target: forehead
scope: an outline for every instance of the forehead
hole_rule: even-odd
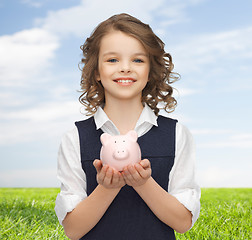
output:
[[[127,34],[120,31],[112,31],[107,34],[101,39],[100,48],[100,54],[105,55],[103,54],[114,53],[118,53],[137,54],[135,53],[147,54],[147,52],[141,42],[137,39]]]

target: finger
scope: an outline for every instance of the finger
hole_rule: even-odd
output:
[[[137,171],[134,166],[130,165],[129,164],[128,169],[129,174],[128,176],[131,182],[134,181],[138,181],[140,177],[139,173]]]
[[[144,175],[145,170],[146,171],[140,163],[136,163],[138,164],[135,164],[135,168],[138,172],[141,177],[145,176]]]
[[[123,170],[122,174],[125,181],[128,185],[132,185],[132,183],[134,180],[130,173],[128,169],[128,167],[125,167]]]
[[[145,169],[151,167],[150,161],[147,159],[145,159],[139,162],[139,164]]]
[[[130,166],[129,171],[131,174],[134,180],[139,180],[140,176],[141,177],[138,171],[135,167],[135,164],[134,166]]]
[[[111,184],[113,176],[113,169],[110,167],[108,167],[103,181],[105,185],[109,186]]]
[[[150,173],[150,168],[148,168],[144,169],[140,163],[136,164],[135,163],[135,167],[141,177],[145,179],[145,178],[149,177]]]
[[[103,183],[104,181],[104,177],[105,179],[106,172],[108,168],[108,165],[104,165],[100,171],[100,172],[97,173],[97,179],[98,183]]]
[[[95,167],[97,172],[99,173],[100,172],[102,168],[102,164],[101,160],[95,159],[93,162],[94,167]]]
[[[120,173],[117,171],[113,169],[113,173],[112,182],[113,185],[118,185],[120,180]]]
[[[123,175],[123,171],[120,171],[114,170],[114,172],[118,178],[118,183],[121,184],[121,183],[125,184],[124,176]]]

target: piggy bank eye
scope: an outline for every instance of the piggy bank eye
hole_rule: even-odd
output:
[[[125,142],[125,140],[122,141]]]
[[[116,141],[115,142],[116,144]]]

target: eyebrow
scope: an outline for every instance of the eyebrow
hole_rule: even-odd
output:
[[[137,53],[132,54],[135,56],[143,56],[148,57],[148,54],[141,52]],[[115,52],[106,52],[108,53],[104,53],[102,56],[104,57],[108,55],[116,55],[119,53]]]

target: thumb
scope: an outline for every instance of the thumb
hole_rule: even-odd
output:
[[[101,171],[102,167],[102,163],[101,160],[95,159],[93,162],[93,164],[96,169],[97,173]]]
[[[145,169],[150,167],[150,161],[147,159],[143,159],[145,160],[140,161],[141,166]]]

